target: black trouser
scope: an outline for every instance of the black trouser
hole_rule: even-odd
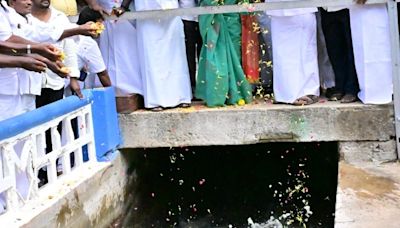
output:
[[[202,40],[199,29],[199,25],[198,22],[192,21],[183,20],[185,37],[186,51],[187,60],[188,64],[192,89],[194,89],[196,84],[196,58],[199,59],[200,52],[202,47]]]
[[[328,55],[332,65],[335,76],[335,84],[336,91],[345,94],[347,93],[356,95],[359,90],[358,81],[354,62],[354,58],[351,34],[350,25],[350,20],[349,11],[346,9],[334,12],[328,12],[322,9],[321,10],[321,20],[322,28],[324,33]]]
[[[63,99],[64,92],[64,88],[63,88],[59,90],[55,90],[48,88],[44,88],[41,90],[41,94],[40,96],[36,96],[36,107],[38,108],[54,102]],[[52,151],[51,134],[50,130],[47,130],[45,134],[46,136],[46,153],[48,153]],[[57,128],[61,135],[61,124],[59,124]]]

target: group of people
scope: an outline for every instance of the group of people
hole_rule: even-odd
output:
[[[143,95],[146,108],[157,111],[173,107],[189,107],[193,98],[203,100],[207,106],[212,107],[236,104],[251,103],[258,85],[271,86],[275,102],[298,105],[307,105],[318,102],[322,85],[329,100],[340,100],[343,104],[360,100],[371,105],[392,102],[392,72],[389,39],[389,21],[386,5],[364,5],[365,0],[358,0],[356,5],[338,7],[271,10],[265,12],[212,14],[196,16],[188,15],[158,19],[143,19],[130,21],[120,20],[106,22],[106,33],[100,36],[100,50],[109,49],[102,54],[108,65],[113,84],[120,93],[134,93]],[[249,1],[229,0],[170,0],[134,1],[126,0],[116,6],[120,15],[127,10],[136,11],[155,10],[234,4],[246,2],[265,2],[260,0]],[[105,12],[112,12],[110,6]],[[117,48],[123,49],[118,53]],[[280,0],[268,0],[272,2]]]
[[[51,0],[10,0],[1,2],[0,53],[1,66],[0,75],[0,108],[7,111],[0,113],[2,120],[61,99],[71,91],[81,97],[82,80],[88,88],[102,85],[115,87],[117,95],[138,94],[143,96],[146,109],[157,111],[173,107],[189,107],[193,98],[202,99],[208,107],[251,103],[257,85],[263,85],[266,76],[273,93],[275,102],[299,105],[308,105],[318,101],[321,86],[325,88],[327,98],[347,103],[359,100],[365,103],[378,104],[392,102],[392,74],[389,35],[389,21],[386,5],[362,5],[366,0],[358,0],[356,5],[339,7],[271,10],[265,12],[212,14],[196,16],[166,17],[161,19],[117,20],[102,20],[104,15],[114,14],[118,16],[127,11],[156,10],[227,4],[239,4],[240,0],[154,0],[150,1],[112,0],[88,0],[89,7],[85,7],[78,12],[79,7],[67,7],[54,0],[54,5],[65,12],[53,8]],[[100,21],[105,25],[105,31],[99,34],[94,23]],[[73,24],[66,16],[77,16],[77,20]],[[265,2],[259,0],[249,2]]]
[[[10,0],[9,2],[1,1],[0,16],[0,50],[3,68],[0,69],[0,110],[0,121],[34,109],[61,99],[72,92],[81,98],[82,77],[86,74],[98,74],[99,78],[104,86],[112,86],[97,43],[91,38],[97,35],[97,27],[95,23],[90,21],[83,22],[79,25],[70,22],[66,15],[50,6],[50,0],[36,0],[32,1],[20,0]]]

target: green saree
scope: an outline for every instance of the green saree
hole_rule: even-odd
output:
[[[244,74],[241,64],[241,30],[240,15],[237,13],[226,13],[228,14],[199,15],[199,22],[200,32],[203,39],[203,45],[200,56],[198,75],[196,86],[196,97],[205,101],[207,106],[211,107],[222,106],[226,104],[231,104],[243,103],[243,99],[246,103],[250,103],[252,99],[251,87]],[[214,0],[204,0],[199,3],[203,6],[218,5],[218,1]],[[236,4],[238,0],[224,0],[225,4]]]

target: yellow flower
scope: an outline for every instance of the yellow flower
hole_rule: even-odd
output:
[[[240,107],[241,106],[245,105],[245,103],[246,103],[244,99],[239,99],[237,103]]]
[[[95,22],[97,23],[93,23],[91,26],[91,28],[96,30],[96,34],[98,35],[102,33],[105,29],[105,28],[104,24],[100,22]]]
[[[66,67],[63,67],[59,70],[62,72],[66,74],[69,74],[70,73],[70,69]]]

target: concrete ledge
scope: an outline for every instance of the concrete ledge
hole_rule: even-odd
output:
[[[300,107],[288,105],[256,104],[239,107],[209,108],[202,106],[195,106],[188,109],[174,109],[156,113],[147,111],[139,111],[129,114],[118,115],[124,143],[121,148],[143,148],[193,146],[228,145],[235,145],[282,141],[293,142],[334,141],[389,141],[394,134],[393,105],[364,105],[360,103],[346,104],[341,104],[337,102],[324,102],[313,105]]]
[[[381,163],[395,161],[397,160],[396,145],[395,140],[391,140],[389,141],[370,141],[348,142],[339,142],[339,152],[342,159],[348,162],[354,163],[355,162],[372,162]]]
[[[40,198],[27,204],[19,211],[14,214],[7,215],[8,219],[3,216],[0,223],[6,227],[33,227],[38,228],[43,227],[109,227],[111,223],[125,211],[127,204],[127,199],[130,193],[129,184],[134,175],[128,175],[127,173],[129,162],[125,160],[123,156],[119,154],[113,162],[95,163],[91,165],[89,170],[83,170],[69,179],[64,179],[59,185],[55,185],[52,189],[45,189]]]

